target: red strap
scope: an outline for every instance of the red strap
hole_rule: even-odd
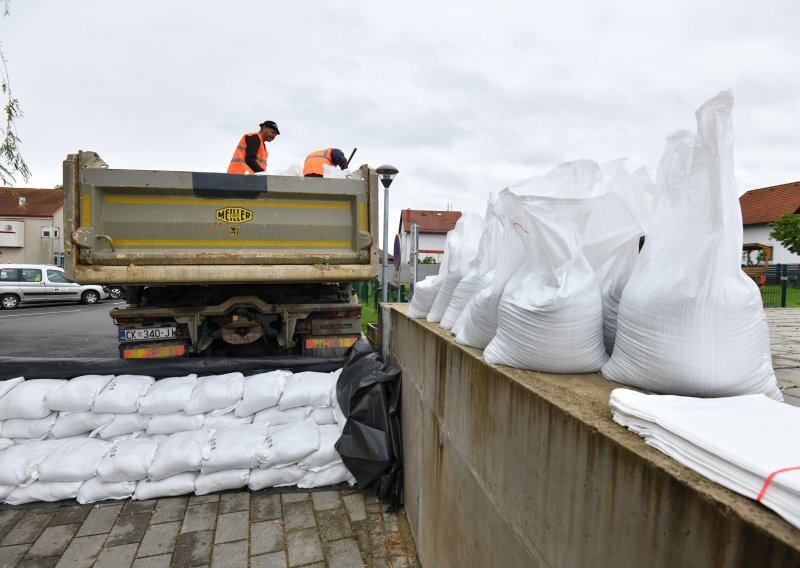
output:
[[[761,502],[769,486],[772,482],[775,477],[779,474],[784,473],[789,471],[800,470],[800,466],[795,466],[777,470],[771,473],[766,479],[757,497],[757,501]]]

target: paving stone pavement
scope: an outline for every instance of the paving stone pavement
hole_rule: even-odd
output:
[[[0,506],[0,568],[69,567],[157,568],[162,567],[262,568],[327,567],[347,568],[420,567],[413,540],[403,509],[391,515],[371,492],[352,489],[323,489],[310,492],[294,490],[253,492],[242,490],[211,495],[176,497],[145,501],[111,501],[82,506],[73,501],[50,504],[40,503],[18,507]]]
[[[778,385],[784,396],[785,401],[789,404],[800,407],[800,308],[776,308],[765,310],[769,326],[773,365],[778,381]]]

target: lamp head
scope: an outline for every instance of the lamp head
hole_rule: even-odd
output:
[[[393,166],[389,165],[382,165],[376,170],[380,180],[384,187],[384,188],[388,189],[397,173],[398,173],[398,169]]]

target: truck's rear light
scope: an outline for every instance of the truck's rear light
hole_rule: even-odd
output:
[[[347,318],[347,317],[354,318],[361,318],[361,310],[359,307],[358,309],[346,310],[323,312],[322,317],[333,318],[338,318],[342,317]]]
[[[187,354],[185,343],[170,343],[168,344],[128,345],[120,345],[120,354],[123,359],[137,359],[160,358],[181,357]]]
[[[347,349],[357,342],[359,338],[350,336],[349,337],[336,336],[326,337],[305,338],[305,349],[320,349],[324,348],[328,349],[333,348],[342,348]]]

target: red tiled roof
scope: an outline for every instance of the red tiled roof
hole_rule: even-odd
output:
[[[401,210],[400,232],[409,232],[413,223],[418,223],[420,233],[447,233],[455,227],[457,221],[463,214],[459,211],[412,210],[411,209]]]
[[[11,188],[0,188],[0,215],[20,217],[52,217],[64,204],[64,194],[63,190],[24,188],[15,188],[16,195],[12,194]],[[24,198],[25,204],[20,206],[20,197]]]
[[[795,214],[800,210],[800,181],[758,189],[748,191],[739,198],[742,211],[743,224],[747,225],[759,223],[766,223],[778,220],[784,213]]]

